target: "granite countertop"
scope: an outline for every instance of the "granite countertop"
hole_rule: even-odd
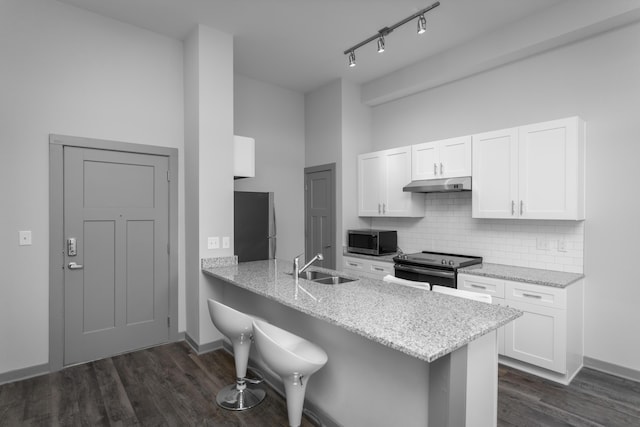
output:
[[[283,260],[266,260],[221,267],[203,265],[203,273],[276,301],[284,305],[330,323],[427,362],[431,362],[463,346],[485,334],[521,316],[522,312],[512,308],[498,306],[399,285],[391,285],[383,281],[361,277],[352,282],[335,285],[326,285],[300,279],[300,288],[296,294],[294,281],[291,275],[291,262]],[[312,266],[309,270],[332,271]],[[357,277],[339,273],[343,276]]]
[[[534,284],[560,288],[564,288],[577,281],[583,278],[584,274],[562,272],[550,270],[486,263],[480,264],[459,269],[458,273],[468,274]]]

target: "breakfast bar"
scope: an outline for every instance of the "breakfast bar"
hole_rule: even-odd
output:
[[[221,267],[203,265],[203,271],[225,304],[262,317],[274,324],[306,338],[324,348],[330,358],[328,364],[311,378],[307,391],[307,406],[313,409],[327,425],[355,426],[360,425],[449,426],[496,425],[497,367],[496,330],[522,314],[518,310],[450,296],[362,277],[351,276],[316,267],[310,270],[339,274],[348,282],[333,285],[300,279],[297,287],[293,278],[291,262],[283,260],[269,260],[243,263]],[[254,354],[254,363],[265,369]]]

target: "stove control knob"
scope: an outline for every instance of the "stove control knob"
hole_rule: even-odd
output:
[[[447,264],[447,260],[446,259],[442,259],[441,262],[441,264],[445,265]]]
[[[451,260],[447,263],[451,266],[455,265],[454,264],[454,261],[452,260]]]

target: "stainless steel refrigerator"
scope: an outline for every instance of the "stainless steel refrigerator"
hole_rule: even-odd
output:
[[[239,262],[274,259],[276,255],[276,223],[273,192],[247,192],[235,191],[234,196],[234,249]]]

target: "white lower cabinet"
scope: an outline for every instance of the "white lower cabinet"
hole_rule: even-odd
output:
[[[560,288],[464,274],[459,274],[458,279],[458,286],[463,289],[492,295],[494,304],[509,306],[523,311],[523,315],[498,330],[498,351],[501,363],[527,371],[567,385],[583,365],[583,279],[564,288]]]
[[[388,274],[394,275],[394,263],[390,261],[381,261],[363,258],[344,256],[343,259],[343,267],[345,272],[363,276],[375,279],[381,279]]]

